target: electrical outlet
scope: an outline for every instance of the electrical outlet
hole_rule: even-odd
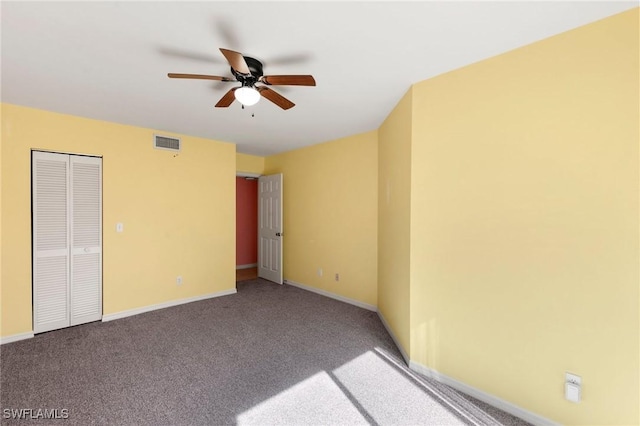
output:
[[[182,276],[177,276],[176,280],[176,284],[179,286],[181,286],[183,284],[183,280]]]
[[[320,277],[324,276],[323,275],[323,270],[322,268],[318,268],[317,271],[317,275]]]
[[[339,273],[336,273],[335,276],[335,280],[337,283],[340,279]]]

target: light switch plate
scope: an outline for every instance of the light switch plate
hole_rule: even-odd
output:
[[[116,224],[116,231],[121,233],[122,231],[123,233],[123,223],[120,223],[120,222]]]
[[[580,402],[581,398],[581,389],[582,381],[580,376],[567,372],[565,374],[565,398],[569,401],[576,403]]]

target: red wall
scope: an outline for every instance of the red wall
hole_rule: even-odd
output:
[[[257,236],[258,232],[257,225],[258,206],[257,202],[258,184],[258,180],[250,180],[240,177],[236,177],[236,265],[244,265],[257,263]]]

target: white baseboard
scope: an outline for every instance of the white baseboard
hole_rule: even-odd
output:
[[[148,312],[165,308],[184,304],[218,297],[234,294],[238,291],[234,288],[229,290],[194,297],[175,300],[158,304],[141,307],[105,315],[102,318],[102,322],[106,322]]]
[[[248,269],[252,268],[257,267],[257,263],[254,263],[250,264],[236,265],[236,270],[243,269]]]
[[[459,391],[495,407],[501,410],[526,421],[535,425],[553,426],[557,426],[558,424],[548,419],[524,409],[514,404],[466,384],[436,371],[428,367],[414,361],[409,361],[409,367],[411,370],[449,386]]]
[[[377,312],[377,307],[357,300],[348,298],[340,295],[323,290],[308,286],[288,279],[283,279],[284,283],[293,286],[328,297],[337,300],[353,305],[357,306],[370,311]]]
[[[410,366],[410,359],[408,355],[405,351],[401,344],[400,344],[393,331],[384,317],[378,309],[377,313],[382,323],[391,337],[402,356],[406,364]]]
[[[8,336],[7,336],[0,338],[0,345],[15,342],[17,341],[29,339],[34,337],[34,333],[32,332],[28,332],[24,333],[21,333]]]

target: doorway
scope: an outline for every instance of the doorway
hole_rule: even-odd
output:
[[[283,174],[266,175],[238,175],[236,177],[236,282],[260,277],[279,284],[283,284],[283,236],[282,229],[283,223],[282,212]]]
[[[257,177],[242,176],[236,176],[236,282],[258,278],[257,266],[258,258],[257,234],[258,236],[258,181]]]

